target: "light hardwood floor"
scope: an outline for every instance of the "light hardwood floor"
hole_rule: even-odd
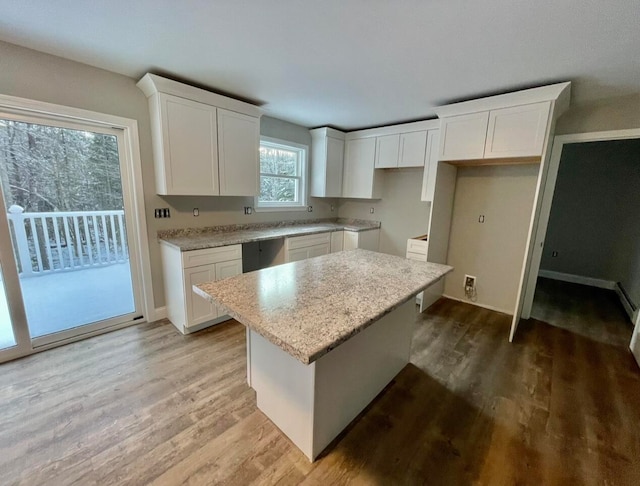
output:
[[[322,484],[563,485],[640,485],[640,372],[627,348],[632,326],[622,318],[608,315],[590,304],[593,294],[583,292],[583,307],[577,289],[573,303],[539,302],[550,324],[535,319],[522,324],[516,343],[508,344],[509,318],[505,315],[443,299],[420,318],[415,335],[412,361],[315,464],[311,464],[255,407],[255,394],[246,386],[244,327],[232,321],[191,336],[180,336],[167,321],[124,329],[0,366],[0,484],[51,485]],[[581,320],[607,328],[588,336],[556,326],[565,319],[577,330]]]

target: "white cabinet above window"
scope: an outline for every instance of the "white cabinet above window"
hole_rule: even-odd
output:
[[[148,73],[137,83],[148,99],[150,112],[156,181],[156,193],[163,195],[215,195],[248,196],[257,195],[259,175],[258,158],[260,117],[263,112],[256,106]]]

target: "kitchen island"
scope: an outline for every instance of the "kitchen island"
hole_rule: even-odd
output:
[[[416,309],[413,297],[452,270],[449,266],[408,260],[398,257],[359,249],[340,252],[269,268],[218,281],[193,286],[195,292],[225,309],[228,314],[247,327],[247,380],[256,392],[258,406],[302,451],[310,460],[314,460],[326,447],[373,399],[409,361]]]

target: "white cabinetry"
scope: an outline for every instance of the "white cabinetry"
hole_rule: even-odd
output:
[[[398,168],[411,167],[421,167],[425,165],[425,157],[428,133],[426,129],[422,131],[411,132],[401,134],[400,139],[400,151],[398,163]]]
[[[423,176],[421,199],[423,201],[433,201],[435,190],[436,179],[438,166],[439,136],[439,130],[429,130],[427,140],[426,153]]]
[[[380,229],[373,229],[371,230],[358,231],[360,232],[345,230],[344,233],[344,239],[343,250],[349,250],[359,248],[374,251],[379,251],[379,239]]]
[[[150,99],[152,128],[154,135],[154,156],[156,163],[156,189],[159,194],[206,195],[219,195],[218,170],[217,122],[217,108],[175,96],[162,93],[158,93],[152,101]]]
[[[161,252],[165,289],[167,316],[180,332],[187,334],[230,318],[222,311],[205,299],[193,292],[192,286],[210,281],[216,281],[242,273],[242,246],[238,245],[182,252],[176,248],[164,243],[161,246]]]
[[[284,262],[288,263],[331,253],[331,234],[327,232],[316,234],[285,238],[284,251]]]
[[[422,235],[420,236],[408,239],[406,251],[406,258],[411,260],[427,262],[428,244],[428,239],[427,235]],[[425,292],[422,292],[416,296],[416,300],[420,308],[420,312],[423,312],[427,307],[433,303],[432,301],[425,297]]]
[[[490,111],[489,115],[487,135],[484,153],[484,158],[496,158],[540,156],[545,142],[551,102],[545,102]]]
[[[391,168],[398,168],[421,167],[425,165],[425,152],[427,140],[427,130],[378,136],[376,140],[375,169]]]
[[[331,253],[342,251],[344,247],[344,231],[336,231],[331,233],[331,238],[330,247]]]
[[[398,160],[400,144],[400,134],[393,134],[377,137],[376,140],[375,165],[375,169],[384,168],[394,168],[398,167]]]
[[[443,117],[441,121],[441,135],[439,155],[440,160],[454,161],[459,160],[500,159],[542,156],[544,145],[546,141],[551,108],[551,101],[541,102],[453,116]]]
[[[219,195],[252,196],[258,193],[259,167],[259,120],[262,112],[259,108],[249,104],[154,75],[148,73],[137,83],[148,99],[150,112],[156,181],[156,193],[163,195]]]
[[[310,195],[313,197],[342,197],[342,188],[344,164],[344,133],[327,127],[320,128],[309,130],[312,138],[311,179],[311,188]]]
[[[349,198],[353,198],[376,199],[381,197],[382,187],[382,182],[380,174],[375,171],[376,137],[370,137],[368,138],[359,138],[347,139],[346,143],[344,164],[342,197]]]
[[[483,158],[487,131],[489,112],[482,112],[445,118],[441,120],[440,150],[439,155],[439,160],[454,160],[477,159]]]
[[[219,155],[220,195],[251,196],[258,194],[259,168],[259,149],[260,131],[259,120],[255,117],[218,108],[218,151]]]

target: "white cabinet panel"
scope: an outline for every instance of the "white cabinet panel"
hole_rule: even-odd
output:
[[[486,158],[498,158],[532,156],[541,156],[544,145],[550,111],[551,102],[543,102],[534,104],[496,110],[492,110],[489,114],[488,128],[484,156]]]
[[[258,194],[259,169],[259,119],[254,117],[218,108],[218,125],[220,188],[220,195],[249,196],[254,196]]]
[[[323,255],[326,255],[330,253],[330,244],[328,243],[323,243],[325,244],[315,245],[313,246],[308,248],[308,258],[311,258]]]
[[[160,93],[157,98],[160,106],[161,127],[156,127],[156,135],[163,139],[155,146],[156,169],[164,174],[164,178],[157,178],[157,193],[167,195],[218,195],[218,160],[216,108],[211,106],[170,95]],[[161,136],[157,133],[161,129]]]
[[[285,261],[286,263],[304,260],[309,258],[308,252],[308,248],[300,248],[296,249],[292,249],[287,251],[285,257]]]
[[[398,161],[400,146],[400,135],[398,134],[390,135],[376,137],[375,168],[394,168],[398,167]]]
[[[344,164],[344,134],[336,130],[326,127],[310,130],[312,138],[311,161],[311,188],[310,195],[313,197],[341,197],[342,193],[342,183]]]
[[[427,154],[424,167],[421,200],[424,201],[433,201],[438,167],[439,135],[439,130],[430,130],[428,134],[426,150]]]
[[[331,240],[330,245],[331,249],[331,253],[337,252],[343,250],[344,242],[344,231],[336,231],[331,233]]]
[[[441,119],[440,147],[439,156],[439,160],[453,160],[482,159],[484,155],[485,144],[488,124],[489,112],[482,112],[465,115],[461,115]]]
[[[412,132],[400,134],[400,153],[398,161],[398,167],[421,167],[425,165],[425,155],[427,143],[427,130]]]
[[[343,184],[343,191],[342,196],[348,198],[359,198],[372,199],[379,198],[381,194],[381,181],[380,176],[376,174],[374,165],[375,163],[376,139],[374,136],[369,138],[355,139],[347,140],[346,144],[344,165]]]
[[[187,305],[187,318],[185,326],[189,327],[197,325],[213,319],[219,316],[218,308],[212,304],[207,300],[193,292],[192,286],[215,280],[215,264],[210,264],[201,266],[189,268],[184,270],[185,282],[185,290]]]

